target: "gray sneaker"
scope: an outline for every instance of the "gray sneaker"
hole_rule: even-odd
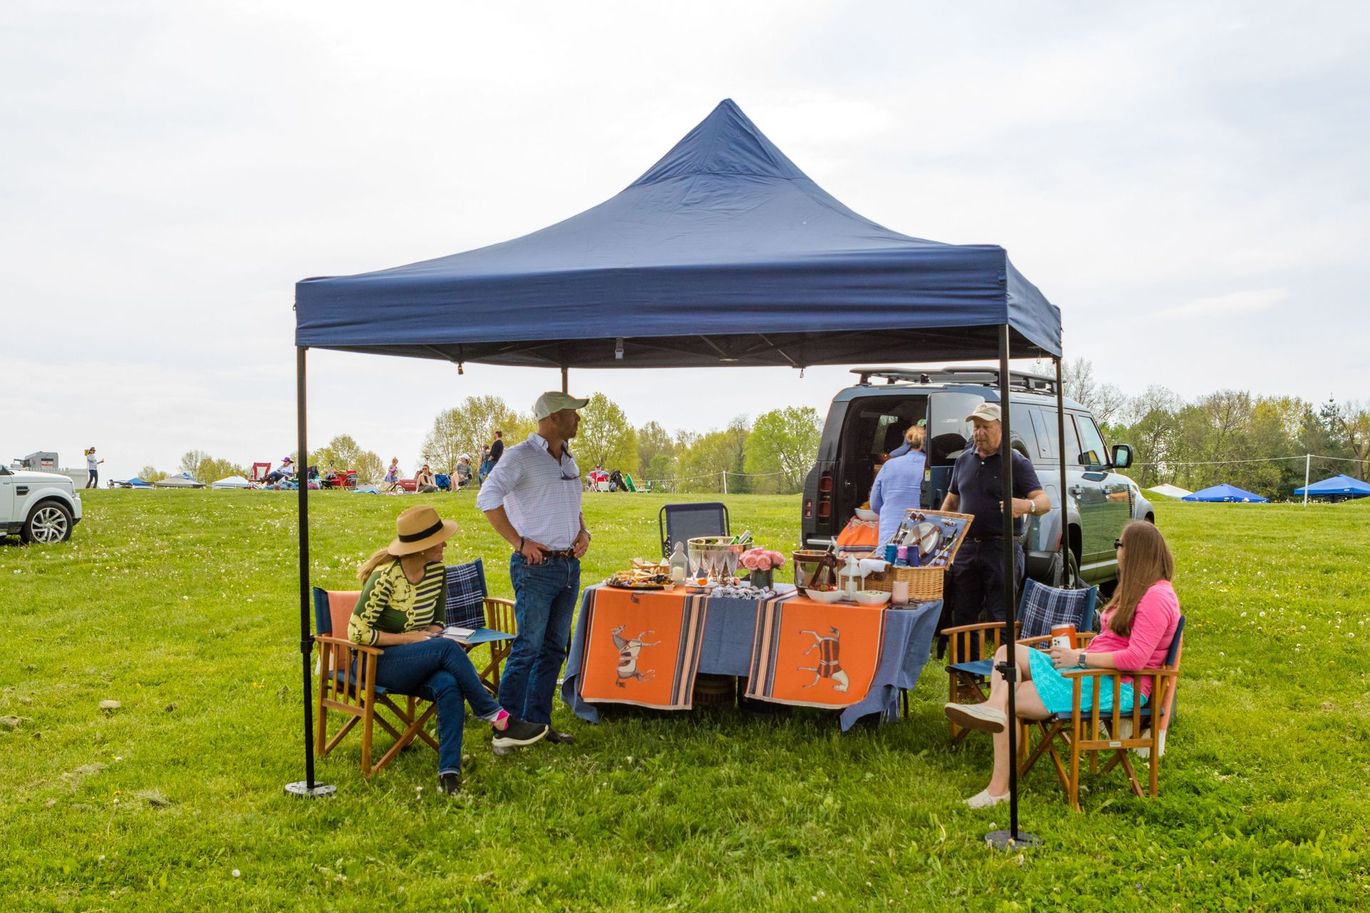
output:
[[[514,718],[511,718],[503,731],[495,731],[492,741],[493,747],[498,751],[530,745],[542,739],[547,733],[549,726],[544,723],[534,723]]]

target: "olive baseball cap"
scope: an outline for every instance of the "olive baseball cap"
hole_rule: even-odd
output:
[[[536,400],[533,409],[535,419],[541,420],[557,412],[567,409],[577,410],[585,407],[588,403],[589,399],[576,398],[559,391],[549,391],[544,393]]]

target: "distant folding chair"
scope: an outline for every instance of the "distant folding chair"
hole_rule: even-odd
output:
[[[270,462],[253,462],[248,481],[259,484],[265,482],[267,475],[270,473],[272,465]]]
[[[447,566],[445,570],[447,590],[446,624],[471,629],[487,629],[508,634],[508,639],[491,640],[467,647],[483,684],[494,695],[498,695],[501,668],[510,653],[516,626],[513,601],[488,595],[482,560],[477,559],[463,564]]]
[[[691,538],[708,536],[731,535],[727,506],[721,502],[688,502],[664,505],[659,512],[659,531],[661,539],[663,557],[670,557],[677,542],[687,542]]]
[[[1040,735],[1037,746],[1027,753],[1028,739],[1033,724],[1024,724],[1024,758],[1020,766],[1020,776],[1025,776],[1045,753],[1050,757],[1070,807],[1079,812],[1080,763],[1084,754],[1090,754],[1090,772],[1098,771],[1099,754],[1112,755],[1102,769],[1105,773],[1121,765],[1135,796],[1158,796],[1160,759],[1165,749],[1166,734],[1174,715],[1174,701],[1180,673],[1185,619],[1181,617],[1162,666],[1130,673],[1135,694],[1140,697],[1143,678],[1151,681],[1150,698],[1145,704],[1135,699],[1130,710],[1120,710],[1121,677],[1112,669],[1067,670],[1064,674],[1072,680],[1072,709],[1034,723]],[[1127,752],[1136,751],[1148,761],[1148,783],[1145,792]],[[1098,710],[1104,677],[1112,677],[1112,710],[1102,712]],[[1081,709],[1082,695],[1090,694],[1090,709]],[[1069,764],[1061,755],[1069,753]]]
[[[382,648],[352,643],[346,636],[348,621],[360,595],[360,591],[328,591],[315,587],[313,591],[317,633],[314,641],[319,646],[315,750],[320,758],[327,756],[352,729],[360,725],[362,742],[360,763],[362,774],[368,777],[386,765],[402,750],[417,739],[427,742],[436,751],[439,743],[425,727],[437,710],[429,695],[402,695],[389,691],[375,682],[378,663],[383,652]],[[377,724],[396,740],[378,761],[372,763],[373,731]],[[331,737],[328,732],[330,714],[346,719]]]
[[[1003,629],[1002,622],[986,622],[943,629],[941,635],[948,637],[947,670],[949,677],[949,702],[978,703],[988,698],[994,653],[999,647]],[[1018,639],[1032,639],[1048,637],[1053,626],[1065,624],[1073,625],[1079,633],[1092,631],[1096,624],[1097,588],[1079,589],[1059,589],[1028,579],[1025,583],[1017,614]],[[953,744],[965,737],[967,730],[953,722],[950,726]]]

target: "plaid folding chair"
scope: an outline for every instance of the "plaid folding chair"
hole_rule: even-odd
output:
[[[362,774],[368,777],[386,765],[409,744],[421,739],[437,751],[438,743],[426,726],[437,710],[430,694],[408,695],[390,691],[375,682],[378,662],[383,653],[382,648],[352,643],[346,635],[348,621],[359,597],[359,591],[328,591],[315,587],[313,593],[318,648],[315,750],[320,759],[327,756],[353,728],[360,726],[362,739],[360,763]],[[394,737],[394,743],[376,763],[372,762],[374,729],[377,725]],[[329,715],[344,719],[334,733],[329,733]]]

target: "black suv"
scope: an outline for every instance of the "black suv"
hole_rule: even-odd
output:
[[[999,402],[999,371],[985,368],[904,369],[854,368],[860,381],[835,395],[823,429],[817,461],[806,480],[802,508],[802,538],[807,547],[826,543],[840,532],[858,506],[867,501],[876,472],[885,455],[902,443],[904,429],[925,418],[928,465],[922,491],[923,507],[937,510],[948,490],[954,460],[971,443],[969,415],[980,402]],[[1063,570],[1060,560],[1060,467],[1055,378],[1023,372],[1011,372],[1010,445],[1030,459],[1055,509],[1022,525],[1029,577],[1058,585],[1070,577],[1104,585],[1118,577],[1114,542],[1125,523],[1134,518],[1154,522],[1154,512],[1133,481],[1113,471],[1131,465],[1131,447],[1118,445],[1109,450],[1089,409],[1068,399],[1064,401],[1067,465],[1069,570]]]

